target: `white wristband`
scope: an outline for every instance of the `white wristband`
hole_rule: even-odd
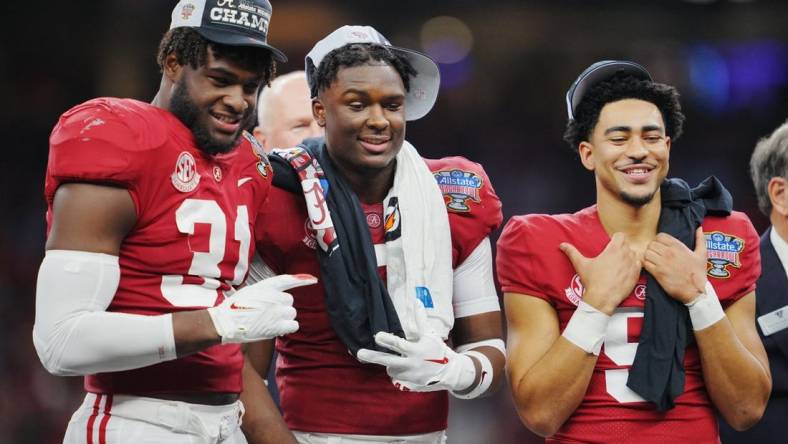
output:
[[[493,370],[492,365],[488,357],[483,353],[473,350],[462,352],[463,355],[474,358],[479,361],[481,367],[481,371],[479,383],[470,392],[463,394],[459,394],[454,391],[449,392],[455,397],[461,399],[472,399],[477,397],[486,392],[492,384],[493,376]]]
[[[714,288],[711,283],[707,281],[705,287],[705,292],[701,294],[694,300],[690,303],[686,305],[688,309],[692,325],[695,332],[709,327],[722,319],[725,315]]]
[[[568,323],[562,334],[565,339],[587,352],[598,356],[605,338],[608,323],[611,317],[593,307],[581,300],[577,308]]]

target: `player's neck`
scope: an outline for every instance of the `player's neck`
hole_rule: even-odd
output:
[[[610,235],[619,232],[626,234],[636,251],[644,251],[649,242],[656,236],[661,208],[661,201],[660,190],[656,193],[650,202],[641,206],[634,206],[622,200],[619,197],[597,192],[597,208],[600,220],[606,232]]]
[[[168,89],[168,83],[164,77],[163,77],[161,81],[159,89],[151,102],[152,105],[169,111],[170,107],[170,95],[168,92],[171,88]]]
[[[383,202],[393,185],[395,166],[395,161],[390,166],[380,170],[358,169],[346,167],[338,163],[335,163],[337,169],[342,175],[350,187],[362,203],[367,204],[375,204]]]

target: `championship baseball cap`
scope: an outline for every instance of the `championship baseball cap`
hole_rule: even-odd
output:
[[[326,55],[335,49],[354,43],[372,43],[387,47],[390,50],[405,57],[417,72],[416,76],[410,78],[410,87],[405,99],[405,119],[410,121],[419,119],[427,114],[435,104],[440,86],[440,74],[437,64],[428,56],[416,51],[394,46],[381,34],[370,26],[352,26],[346,25],[336,30],[315,44],[305,58],[305,67],[307,80],[313,97],[317,96],[317,86],[314,78],[317,70]]]
[[[287,57],[282,52],[267,43],[267,34],[272,11],[271,3],[267,0],[180,0],[172,11],[170,29],[181,27],[193,27],[203,38],[216,43],[237,46],[250,46],[266,48],[271,51],[275,59],[281,62],[287,62]]]
[[[620,73],[633,76],[639,79],[652,81],[652,78],[648,71],[641,65],[631,61],[603,60],[593,64],[581,73],[571,86],[566,95],[566,101],[568,117],[569,121],[574,120],[577,108],[586,93],[596,84],[609,79]]]

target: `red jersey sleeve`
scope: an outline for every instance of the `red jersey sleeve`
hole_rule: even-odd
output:
[[[45,192],[47,200],[51,202],[57,189],[64,182],[91,182],[116,184],[128,189],[139,210],[138,186],[144,163],[139,153],[151,147],[160,146],[165,140],[164,133],[153,128],[146,130],[145,123],[140,117],[133,102],[119,99],[95,99],[77,106],[63,114],[50,135],[50,145]]]
[[[449,157],[435,160],[424,159],[428,166],[433,173],[443,195],[449,217],[453,248],[453,264],[456,268],[470,255],[483,239],[500,226],[502,219],[502,204],[482,166],[462,157]]]
[[[544,284],[547,280],[543,278],[543,273],[548,271],[546,255],[548,248],[543,245],[533,245],[546,237],[540,221],[546,221],[548,216],[532,215],[512,217],[506,225],[497,243],[497,251],[496,262],[497,276],[503,292],[519,293],[538,297],[547,301],[551,301],[549,293]]]
[[[709,216],[704,219],[703,229],[706,240],[707,254],[707,275],[724,308],[726,308],[747,294],[755,290],[756,282],[761,272],[759,237],[749,218],[742,212],[733,212],[730,216],[726,217]]]
[[[267,200],[260,210],[254,229],[256,252],[266,264],[277,274],[285,273],[288,269],[288,256],[295,249],[301,247],[301,242],[312,248],[317,245],[314,236],[309,227],[305,205],[302,195],[292,193],[272,185]]]

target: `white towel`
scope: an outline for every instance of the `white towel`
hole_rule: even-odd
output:
[[[452,305],[453,281],[451,233],[448,216],[443,196],[432,173],[414,147],[405,140],[396,158],[396,168],[393,186],[383,202],[388,234],[397,229],[401,230],[401,236],[386,242],[387,271],[387,288],[407,338],[413,338],[418,331],[415,310],[426,310],[427,316],[435,333],[446,339],[454,321]]]

